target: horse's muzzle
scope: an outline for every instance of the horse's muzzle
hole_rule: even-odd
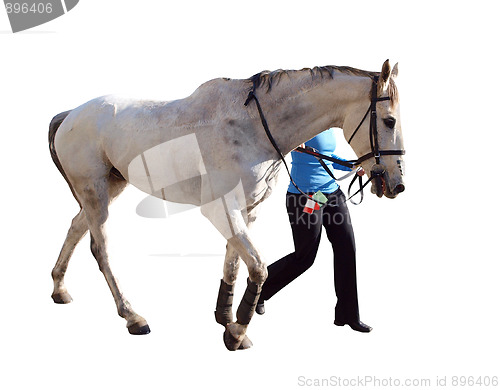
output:
[[[384,166],[380,164],[375,164],[371,170],[370,175],[372,182],[372,193],[376,194],[380,198],[384,195],[389,198],[395,198],[397,195],[405,190],[405,185],[401,182],[398,183],[392,188],[391,182],[387,172]]]
[[[394,195],[398,195],[400,193],[404,192],[405,188],[405,185],[401,183],[399,184],[394,188],[393,193]]]

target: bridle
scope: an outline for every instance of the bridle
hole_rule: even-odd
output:
[[[355,166],[370,158],[375,158],[376,164],[380,164],[380,157],[388,155],[404,155],[406,150],[380,150],[378,140],[377,117],[376,104],[377,102],[390,100],[390,97],[377,97],[377,88],[379,76],[373,76],[372,80],[371,97],[371,103],[363,118],[348,140],[349,145],[364,122],[369,113],[370,115],[370,134],[369,132],[370,140],[371,152],[360,157],[356,161]]]
[[[373,76],[372,80],[371,95],[371,102],[369,107],[361,121],[348,140],[348,144],[351,144],[351,142],[366,119],[366,118],[370,113],[369,133],[371,152],[368,153],[360,157],[353,163],[357,165],[371,158],[375,158],[375,164],[372,166],[369,179],[363,185],[360,175],[359,180],[361,199],[357,204],[361,203],[363,199],[363,194],[362,190],[374,179],[377,184],[377,188],[382,188],[382,178],[386,171],[384,166],[380,164],[380,156],[396,155],[400,156],[405,154],[405,150],[380,150],[378,139],[377,116],[376,104],[381,101],[391,100],[389,96],[385,97],[378,97],[377,94],[379,76]],[[348,195],[355,180],[355,177],[349,186]],[[349,199],[353,198],[349,195]]]
[[[381,101],[385,101],[390,100],[390,97],[377,97],[377,88],[379,76],[372,76],[371,101],[370,105],[363,118],[350,137],[348,141],[349,145],[370,113],[370,143],[371,151],[355,160],[342,160],[321,154],[311,148],[303,148],[299,147],[295,149],[300,152],[312,155],[317,158],[320,163],[327,172],[333,179],[337,180],[331,171],[322,160],[328,160],[352,169],[368,159],[375,158],[375,164],[372,168],[368,179],[363,185],[361,176],[357,175],[360,188],[351,196],[351,188],[356,180],[356,175],[352,180],[348,189],[348,200],[355,204],[360,204],[364,198],[363,189],[373,180],[381,181],[382,177],[385,173],[385,169],[380,163],[380,157],[390,155],[404,155],[406,150],[380,150],[378,139],[377,118],[376,104]],[[291,181],[295,188],[303,195],[310,197],[297,186],[292,177],[287,164],[285,158],[271,133],[259,101],[255,94],[255,84],[253,88],[249,93],[244,105],[247,107],[251,100],[255,100],[261,121],[264,129],[269,140],[284,164]],[[361,197],[360,201],[356,203],[351,199],[359,193]]]

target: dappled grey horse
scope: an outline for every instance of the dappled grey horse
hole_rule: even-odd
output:
[[[372,192],[392,198],[404,190],[401,154],[383,151],[403,151],[398,94],[395,83],[397,64],[392,70],[387,60],[379,72],[369,72],[347,67],[328,66],[292,71],[262,72],[248,79],[234,80],[224,78],[212,80],[202,85],[188,98],[171,101],[134,100],[111,96],[96,98],[74,109],[55,116],[50,125],[49,141],[52,158],[67,182],[81,209],[73,220],[52,275],[54,282],[53,300],[57,303],[69,303],[72,299],[64,285],[64,277],[72,251],[88,230],[91,235],[91,250],[111,290],[120,316],[125,318],[130,334],[145,334],[150,332],[146,320],[135,312],[124,296],[108,263],[105,228],[109,205],[129,183],[154,196],[168,201],[196,205],[228,241],[222,280],[216,306],[216,320],[225,327],[224,342],[229,350],[249,348],[252,344],[245,334],[267,275],[266,265],[249,232],[249,228],[257,216],[258,205],[272,193],[282,161],[281,156],[328,128],[340,126],[358,157],[367,156],[360,163],[367,172],[377,172],[377,180],[372,183]],[[234,322],[231,306],[240,257],[245,263],[249,271],[248,285],[237,311]],[[271,143],[263,128],[264,120],[273,137]],[[371,111],[370,121],[365,119]]]

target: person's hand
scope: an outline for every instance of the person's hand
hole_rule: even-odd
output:
[[[361,166],[357,172],[358,177],[359,176],[363,176],[365,173],[364,169],[363,169]]]

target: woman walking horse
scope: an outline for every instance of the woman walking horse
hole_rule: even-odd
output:
[[[64,285],[64,277],[72,251],[88,230],[91,235],[91,250],[111,290],[120,316],[125,318],[130,334],[146,334],[150,331],[146,320],[134,311],[121,290],[108,262],[105,228],[109,205],[123,190],[129,182],[148,193],[168,201],[198,205],[201,211],[228,240],[222,279],[216,306],[216,320],[225,327],[224,342],[228,350],[245,349],[252,345],[245,334],[267,275],[266,265],[249,232],[249,228],[256,217],[259,204],[269,196],[275,184],[284,155],[322,131],[332,127],[340,127],[359,158],[357,162],[373,177],[372,192],[392,198],[404,189],[401,166],[401,156],[404,152],[399,115],[399,101],[395,81],[397,65],[392,69],[386,60],[380,73],[363,71],[348,67],[327,66],[293,71],[262,72],[246,80],[215,79],[202,85],[188,98],[168,102],[124,99],[113,96],[100,97],[54,117],[50,125],[49,141],[52,158],[67,182],[81,209],[72,222],[52,275],[54,282],[53,300],[57,303],[69,303],[72,299]],[[249,271],[248,285],[233,321],[231,306],[240,257],[245,263]]]

